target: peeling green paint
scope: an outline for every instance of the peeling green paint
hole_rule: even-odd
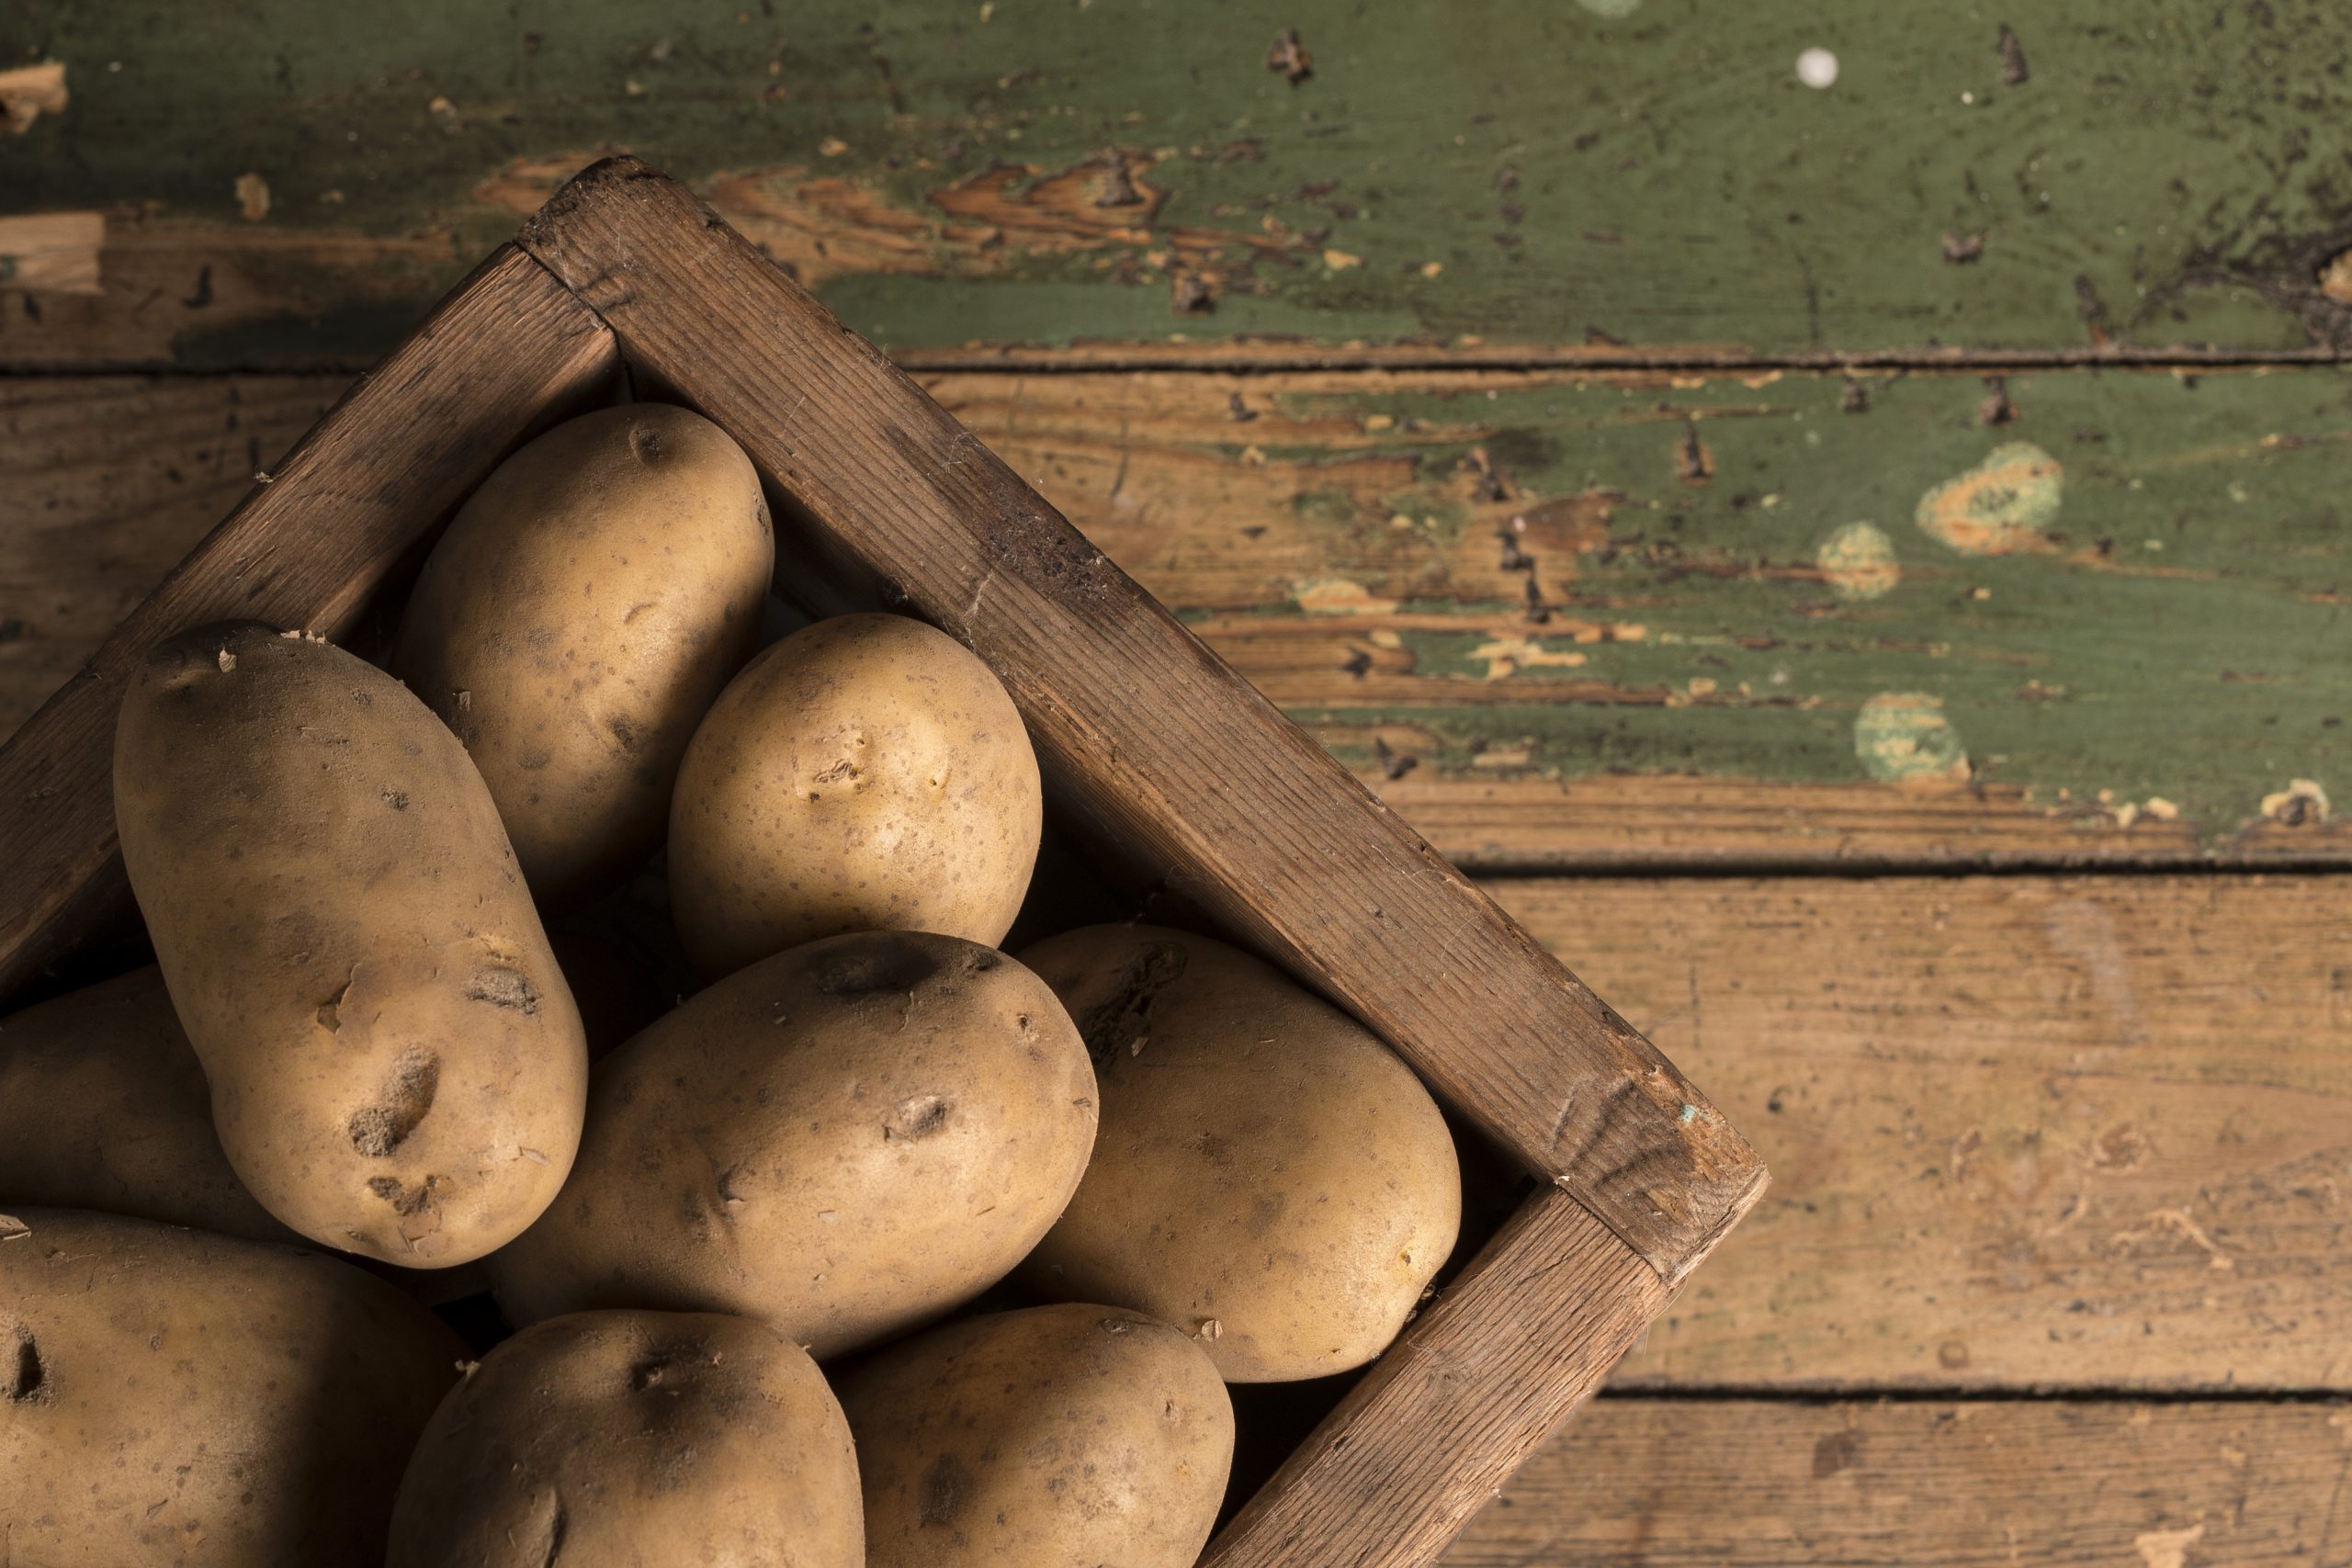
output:
[[[2352,779],[2352,513],[2340,476],[2352,439],[2352,374],[2316,369],[2199,376],[2079,371],[2011,377],[2017,417],[2003,439],[1981,424],[1975,378],[1915,375],[1871,380],[1866,412],[1846,412],[1840,378],[1790,375],[1759,389],[1731,376],[1621,381],[1567,377],[1487,395],[1475,377],[1413,392],[1313,392],[1285,400],[1291,419],[1347,428],[1374,408],[1396,417],[1395,449],[1410,449],[1431,481],[1510,430],[1534,460],[1499,466],[1512,494],[1488,515],[1590,490],[1613,495],[1605,526],[1572,556],[1532,552],[1539,608],[1510,596],[1524,579],[1476,556],[1406,544],[1348,563],[1366,595],[1399,599],[1387,660],[1356,682],[1341,667],[1367,632],[1334,626],[1327,693],[1291,704],[1347,750],[1374,726],[1428,735],[1417,773],[1574,778],[1614,771],[1808,783],[1923,779],[2021,789],[2037,804],[2187,816],[2215,839],[2256,818],[2290,779]],[[1900,576],[1875,598],[1838,593],[1831,566],[1878,553],[1852,547],[1847,519],[1908,515],[1921,494],[2020,443],[2065,458],[2064,507],[1995,510],[2034,525],[2047,549],[1962,555],[1920,532],[1874,530]],[[1703,432],[1718,470],[1703,486],[1679,479],[1674,452],[1687,421]],[[1182,586],[1136,561],[1148,583],[1181,598]],[[1317,507],[1340,513],[1347,495],[1317,488]],[[1871,704],[1907,693],[1941,705]]]
[[[1965,782],[1970,773],[1965,750],[1943,711],[1942,700],[1928,693],[1880,694],[1865,702],[1856,717],[1854,730],[1855,751],[1870,776],[1883,783],[1909,783],[1915,781]]]
[[[1941,543],[1965,554],[1997,555],[2047,548],[2060,514],[2064,479],[2064,466],[2042,448],[2024,441],[2000,444],[1969,470],[1931,489],[1922,498],[1914,514],[1919,528]]]
[[[828,245],[819,290],[854,326],[899,349],[1295,333],[1330,346],[1363,341],[1732,345],[1758,352],[2218,343],[2253,350],[2352,341],[2352,312],[2317,290],[2316,272],[2344,243],[2342,175],[2310,141],[2352,111],[2352,18],[2324,0],[2275,0],[2175,13],[2058,0],[2013,17],[2034,63],[2029,83],[2003,83],[1992,13],[1851,1],[1710,6],[1484,0],[1366,11],[1343,0],[1301,0],[1282,13],[1315,54],[1316,73],[1295,87],[1262,65],[1274,18],[1241,0],[1008,0],[992,11],[928,0],[704,0],[654,11],[618,0],[392,0],[355,22],[327,22],[311,0],[244,0],[229,9],[173,0],[18,0],[0,15],[0,58],[66,61],[74,98],[6,147],[8,210],[96,206],[213,226],[220,244],[242,243],[235,181],[258,173],[273,193],[266,233],[447,239],[447,257],[408,273],[362,246],[337,249],[322,276],[272,273],[283,248],[251,254],[258,285],[281,290],[248,355],[217,336],[199,345],[217,360],[284,355],[300,322],[370,298],[413,312],[513,226],[525,173],[625,146],[714,192],[731,217]],[[950,220],[940,193],[1004,164],[1052,175],[1117,151],[1163,198],[1118,240],[1119,209],[1085,208],[1080,242]],[[1168,267],[1181,263],[1220,274],[1206,314],[1172,309]],[[1804,88],[1790,63],[1814,44],[1834,47],[1842,69],[1829,90]],[[68,343],[8,320],[0,345]],[[137,319],[170,338],[175,292]],[[810,181],[857,198],[840,211],[799,192]],[[1984,243],[1964,265],[1948,257],[1944,235]]]

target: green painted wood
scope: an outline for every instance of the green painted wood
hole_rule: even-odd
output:
[[[1786,786],[1876,786],[1869,810],[1919,818],[1999,797],[2012,827],[2046,816],[2064,831],[2005,840],[1991,819],[1945,822],[1940,854],[2064,858],[2137,846],[2168,855],[2343,852],[2325,797],[2352,806],[2352,542],[2342,476],[2352,433],[2352,376],[2312,368],[2198,375],[2074,370],[2009,377],[1996,391],[1977,376],[1627,375],[945,378],[938,394],[1253,680],[1368,773],[1411,766],[1391,792],[1410,814],[1448,779],[1465,791],[1516,786],[1554,800],[1476,860],[1543,862],[1578,834],[1578,781],[1668,774]],[[1839,840],[1791,823],[1790,857],[1842,853]],[[1923,857],[1923,841],[1842,848]],[[1813,802],[1814,828],[1834,825],[1838,809]]]
[[[2352,242],[2352,185],[2329,138],[2352,105],[2352,15],[2323,0],[1890,6],[1872,0],[1450,0],[1444,5],[1298,0],[1278,13],[1235,0],[702,0],[653,9],[618,0],[397,0],[341,13],[303,0],[15,0],[0,16],[0,66],[63,62],[69,102],[0,140],[0,276],[31,276],[37,243],[7,215],[96,209],[108,215],[99,294],[10,292],[0,310],[0,364],[323,365],[368,361],[564,174],[602,147],[627,147],[695,182],[864,333],[910,355],[981,344],[1213,344],[1272,333],[1336,353],[1353,343],[1751,355],[2143,349],[2272,353],[2347,342],[2347,308],[2321,288],[2323,268]],[[1314,66],[1295,85],[1265,63],[1277,24],[1298,28]],[[1793,65],[1813,46],[1837,53],[1836,84],[1809,89]],[[1204,278],[1203,312],[1179,311],[1177,273]]]

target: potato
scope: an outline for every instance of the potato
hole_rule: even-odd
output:
[[[219,1236],[138,1219],[28,1207],[1,1219],[0,1274],[0,1559],[28,1568],[116,1568],[127,1564],[172,1564],[181,1568],[300,1568],[379,1562],[400,1469],[464,1356],[464,1345],[424,1308],[350,1264],[308,1249]]]
[[[462,739],[489,786],[529,886],[544,903],[568,906],[605,891],[660,845],[680,757],[705,711],[754,649],[775,560],[773,532],[756,471],[732,439],[706,418],[680,407],[636,403],[591,412],[554,427],[503,462],[464,505],[430,555],[403,615],[390,667]]]
[[[961,644],[925,624],[894,615],[855,615],[813,624],[763,650],[724,692],[695,735],[679,772],[668,843],[672,907],[687,956],[704,974],[716,976],[800,942],[860,930],[929,930],[990,945],[1001,940],[1018,910],[1036,858],[1043,820],[1038,767],[1016,708],[990,671]]]
[[[1180,1330],[1138,1314],[1097,1305],[1066,1304],[958,1320],[883,1350],[842,1375],[840,1393],[857,1443],[871,1568],[1191,1568],[1216,1522],[1231,1464],[1235,1430],[1229,1397],[1207,1355]]]
[[[754,1321],[719,1314],[615,1311],[564,1315],[529,1328],[492,1350],[441,1404],[410,1460],[394,1510],[388,1568],[627,1568],[652,1562],[724,1567],[865,1568],[857,1465],[844,1416],[821,1374],[801,1348]]]
[[[248,1192],[231,1168],[213,1125],[208,1085],[156,968],[149,966],[0,1019],[0,1207],[22,1204],[95,1210],[262,1240],[289,1242],[299,1239]]]
[[[1141,926],[1096,926],[1048,939],[1023,953],[1076,1019],[1100,1077],[1102,1120],[1096,1156],[1067,1213],[1033,1255],[1023,1280],[1054,1296],[1118,1303],[1198,1334],[1229,1382],[1286,1381],[1340,1372],[1372,1360],[1398,1333],[1457,1239],[1462,1191],[1456,1154],[1439,1109],[1408,1068],[1365,1028],[1257,958],[1196,934]]]
[[[573,1157],[586,1095],[582,1028],[486,790],[458,740],[389,675],[318,639],[241,625],[199,630],[161,644],[133,676],[116,734],[115,804],[123,856],[174,1003],[208,1077],[220,1142],[239,1179],[275,1217],[316,1241],[410,1267],[447,1267],[481,1256],[522,1231],[551,1200]]]
[[[891,1336],[966,1303],[1008,1272],[1054,1222],[1077,1184],[1094,1138],[1094,1080],[1076,1030],[1045,986],[1023,966],[979,944],[932,933],[857,933],[804,945],[762,962],[703,991],[597,1066],[579,1165],[547,1216],[488,1264],[501,1306],[518,1324],[604,1305],[730,1312],[759,1317],[823,1358]]]

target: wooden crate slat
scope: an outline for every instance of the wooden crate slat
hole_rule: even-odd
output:
[[[269,477],[122,624],[85,667],[0,749],[0,998],[79,942],[128,896],[115,846],[110,778],[114,723],[123,682],[144,650],[164,636],[209,621],[236,616],[339,635],[385,574],[516,444],[609,380],[619,364],[609,333],[533,260],[509,246],[491,256],[376,373],[355,387]]]
[[[1200,1568],[1414,1568],[1431,1560],[1537,1445],[1589,1395],[1665,1303],[1671,1291],[1584,1207],[1558,1191],[1544,1191],[1522,1207],[1433,1305],[1425,1311],[1211,1544]]]
[[[1677,1279],[1755,1197],[1764,1175],[1752,1150],[1680,1073],[1111,563],[936,403],[679,186],[631,159],[588,169],[526,227],[520,240],[615,328],[632,366],[722,423],[807,514],[778,519],[787,549],[805,549],[963,638],[1006,681],[1064,799],[1170,872],[1175,888],[1233,930],[1313,977],[1395,1043],[1442,1093],[1584,1202],[1668,1279]]]

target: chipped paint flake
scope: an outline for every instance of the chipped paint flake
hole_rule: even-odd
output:
[[[1500,681],[1528,669],[1583,667],[1589,656],[1573,649],[1553,649],[1532,637],[1505,638],[1486,642],[1470,652],[1470,659],[1487,662],[1485,681]]]
[[[2291,780],[2285,790],[2265,795],[2260,802],[2261,817],[2291,827],[2324,822],[2330,815],[2331,807],[2327,794],[2317,781],[2298,777]]]
[[[2200,1522],[2184,1529],[2150,1530],[2135,1536],[2134,1546],[2143,1559],[2144,1568],[2188,1568],[2188,1550],[2201,1540],[2206,1533],[2206,1526]]]
[[[1816,563],[1824,580],[1842,597],[1873,600],[1890,592],[1901,580],[1901,570],[1894,557],[1892,541],[1884,532],[1868,522],[1853,522],[1839,528],[1824,540],[1816,553]]]
[[[1942,699],[1930,694],[1889,693],[1869,698],[1858,714],[1854,728],[1855,752],[1871,777],[1883,783],[1914,786],[1966,783],[1972,774],[1970,763],[1959,737],[1943,712]]]
[[[266,181],[259,173],[248,172],[238,176],[234,184],[234,192],[243,217],[249,221],[259,221],[267,217],[271,205],[271,190]]]
[[[105,233],[105,215],[96,211],[48,213],[0,218],[0,286],[37,292],[94,295],[100,292],[100,257]]]
[[[69,105],[65,65],[60,62],[51,61],[0,72],[0,121],[9,132],[18,135],[28,132],[42,113],[61,114]]]
[[[1341,577],[1311,580],[1299,585],[1294,592],[1294,601],[1299,608],[1313,614],[1338,615],[1383,615],[1396,609],[1398,601],[1374,596],[1362,584]]]
[[[1914,519],[1922,531],[1955,550],[1973,555],[2001,555],[2043,551],[2054,547],[2048,533],[2060,511],[2064,475],[2063,465],[2047,452],[2029,443],[2018,442],[1998,446],[1978,465],[1928,491],[1919,502]]]

